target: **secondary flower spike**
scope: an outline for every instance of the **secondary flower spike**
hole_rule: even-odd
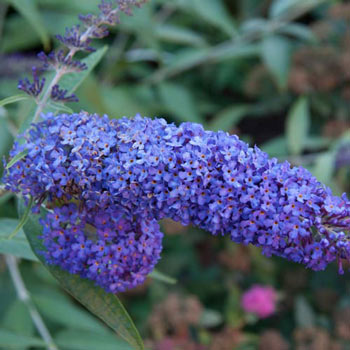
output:
[[[222,132],[205,131],[200,124],[184,123],[179,126],[169,124],[163,119],[151,119],[138,116],[131,119],[110,120],[106,115],[102,117],[81,112],[80,114],[43,115],[43,122],[33,125],[26,136],[27,144],[16,144],[10,155],[12,157],[26,149],[29,153],[9,169],[5,175],[6,188],[26,195],[31,194],[41,203],[46,197],[48,201],[66,203],[73,201],[79,203],[79,209],[90,214],[104,212],[111,217],[117,212],[131,222],[135,220],[157,220],[168,217],[186,224],[191,223],[216,235],[229,235],[234,242],[259,246],[267,256],[278,255],[316,270],[322,270],[332,261],[350,257],[350,247],[347,232],[350,226],[350,203],[344,194],[341,198],[335,196],[303,167],[293,167],[287,162],[279,163],[256,147],[252,148],[235,136]],[[55,262],[65,268],[56,258]]]

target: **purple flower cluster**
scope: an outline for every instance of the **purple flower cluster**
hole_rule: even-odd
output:
[[[38,71],[43,71],[49,69],[55,69],[58,78],[65,74],[73,72],[78,72],[87,69],[86,64],[72,57],[78,52],[83,51],[92,52],[96,50],[91,46],[92,39],[96,38],[101,39],[109,34],[107,27],[109,25],[114,25],[119,22],[119,17],[122,12],[130,16],[133,5],[139,7],[147,0],[118,0],[110,1],[102,0],[99,6],[100,13],[97,15],[90,14],[78,16],[83,25],[76,25],[70,28],[66,28],[65,35],[56,35],[56,37],[68,50],[63,50],[53,51],[46,55],[43,51],[37,55],[43,64],[41,68],[33,67],[33,82],[30,82],[28,78],[19,81],[18,88],[33,97],[37,97],[42,93],[45,83],[45,79],[39,79],[38,75]],[[67,96],[67,91],[61,88],[58,84],[54,84],[49,92],[51,97],[54,101],[69,102],[76,102],[78,98],[74,95]]]
[[[45,78],[40,78],[39,75],[39,69],[36,67],[32,67],[32,72],[33,82],[32,82],[27,78],[26,78],[19,80],[17,88],[25,92],[29,95],[36,98],[42,91],[45,84]]]
[[[152,270],[159,259],[161,250],[162,234],[159,230],[159,224],[154,220],[134,220],[130,217],[126,219],[122,213],[98,210],[90,211],[77,208],[76,204],[70,203],[56,208],[40,221],[44,228],[42,237],[44,245],[47,250],[44,254],[48,263],[60,266],[69,272],[94,281],[109,292],[118,292],[133,288],[144,281],[146,277]]]
[[[87,212],[89,218],[106,213],[111,218],[121,216],[130,220],[130,224],[144,220],[150,222],[168,217],[187,225],[191,223],[216,235],[229,235],[234,242],[259,246],[267,256],[278,255],[316,270],[324,269],[331,261],[350,258],[350,242],[347,233],[350,226],[350,203],[344,194],[341,198],[335,196],[302,167],[293,167],[287,162],[279,163],[256,147],[252,148],[234,136],[221,132],[205,131],[201,125],[185,122],[178,127],[161,119],[154,120],[137,116],[132,119],[109,120],[107,116],[101,117],[83,112],[79,114],[45,115],[41,123],[34,124],[29,131],[26,144],[16,144],[11,153],[11,158],[23,150],[28,150],[28,155],[11,167],[5,176],[8,188],[14,191],[32,195],[41,203],[44,198],[57,203],[78,202],[81,212]],[[55,263],[67,269],[64,259],[57,257]],[[57,247],[48,251],[47,259],[55,253]],[[88,224],[94,226],[93,219],[87,219]]]

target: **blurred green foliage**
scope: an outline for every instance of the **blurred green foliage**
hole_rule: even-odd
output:
[[[256,144],[271,155],[308,168],[321,181],[338,193],[350,190],[350,118],[350,5],[346,1],[298,0],[151,0],[131,17],[125,16],[107,39],[96,44],[99,48],[96,68],[85,77],[67,77],[66,88],[79,84],[77,92],[81,102],[67,105],[76,112],[83,109],[117,118],[137,114],[162,117],[177,123],[188,121],[202,123],[209,129],[231,131],[252,144]],[[152,279],[142,287],[122,296],[144,338],[149,338],[149,347],[160,350],[191,349],[227,350],[234,349],[349,349],[350,303],[347,277],[338,276],[334,265],[324,272],[312,273],[296,265],[279,260],[262,257],[258,249],[239,247],[224,239],[216,239],[201,231],[166,221],[162,224],[166,234],[164,252],[159,268],[179,281],[174,287]],[[18,223],[15,196],[0,189],[0,254],[11,254],[24,258],[20,264],[21,274],[36,306],[60,350],[130,349],[84,309],[73,301],[35,260],[22,231],[15,237],[16,242],[7,241],[7,236]],[[18,79],[26,75],[36,61],[36,53],[59,45],[53,36],[74,24],[79,13],[95,12],[99,1],[61,0],[1,0],[0,5],[0,100],[19,93],[16,88]],[[0,258],[0,349],[38,349],[45,348],[33,324],[26,305],[17,298],[4,259]],[[254,283],[273,285],[282,294],[278,312],[274,317],[260,321],[245,315],[240,306],[240,295]],[[6,156],[19,129],[33,109],[33,103],[19,96],[16,103],[0,103],[0,157]],[[198,319],[188,322],[184,310],[191,304],[180,305],[196,295]],[[174,314],[178,315],[177,321],[163,321]]]

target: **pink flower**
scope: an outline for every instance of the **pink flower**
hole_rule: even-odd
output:
[[[247,312],[256,314],[259,318],[265,318],[271,316],[276,310],[277,293],[272,287],[268,286],[267,287],[259,285],[255,285],[244,293],[242,297],[241,304],[242,308]]]

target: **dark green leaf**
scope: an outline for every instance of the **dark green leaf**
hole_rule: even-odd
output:
[[[305,142],[308,135],[310,123],[309,106],[308,99],[305,97],[300,97],[294,104],[288,114],[286,122],[286,136],[287,140],[288,148],[291,154],[296,155],[300,154],[304,148]]]
[[[18,233],[14,238],[10,240],[6,237],[13,231],[18,224],[18,220],[14,219],[6,218],[0,218],[0,253],[5,254],[10,254],[20,258],[29,259],[27,260],[39,261],[33,253],[26,237],[21,229]]]
[[[36,1],[32,0],[6,0],[11,4],[30,24],[40,37],[42,42],[46,49],[48,49],[50,45],[50,39],[46,29],[42,21],[40,13],[36,5]]]
[[[137,349],[144,349],[142,340],[136,328],[127,312],[117,296],[111,293],[107,293],[99,287],[96,287],[91,280],[81,278],[77,275],[71,274],[55,266],[47,265],[40,251],[44,250],[43,242],[38,237],[42,232],[42,227],[39,222],[40,215],[31,215],[28,220],[23,229],[34,252],[42,263],[59,282],[62,287],[94,314],[102,320],[128,342]],[[25,212],[25,205],[22,199],[19,203],[19,216]],[[41,216],[46,216],[46,212],[43,207],[41,211]]]
[[[29,98],[29,96],[24,94],[19,94],[17,95],[8,97],[0,101],[0,107],[3,106],[14,103],[20,101],[25,100]]]
[[[4,194],[0,194],[0,206],[4,204],[10,199],[13,197],[13,193],[9,192],[5,192]]]
[[[16,14],[14,14],[6,18],[4,31],[8,34],[2,36],[0,43],[1,51],[6,52],[18,52],[24,49],[31,49],[35,46],[40,46],[40,38],[35,30],[30,26],[28,26],[28,21],[21,16]],[[26,28],[25,35],[23,35],[23,28]]]

